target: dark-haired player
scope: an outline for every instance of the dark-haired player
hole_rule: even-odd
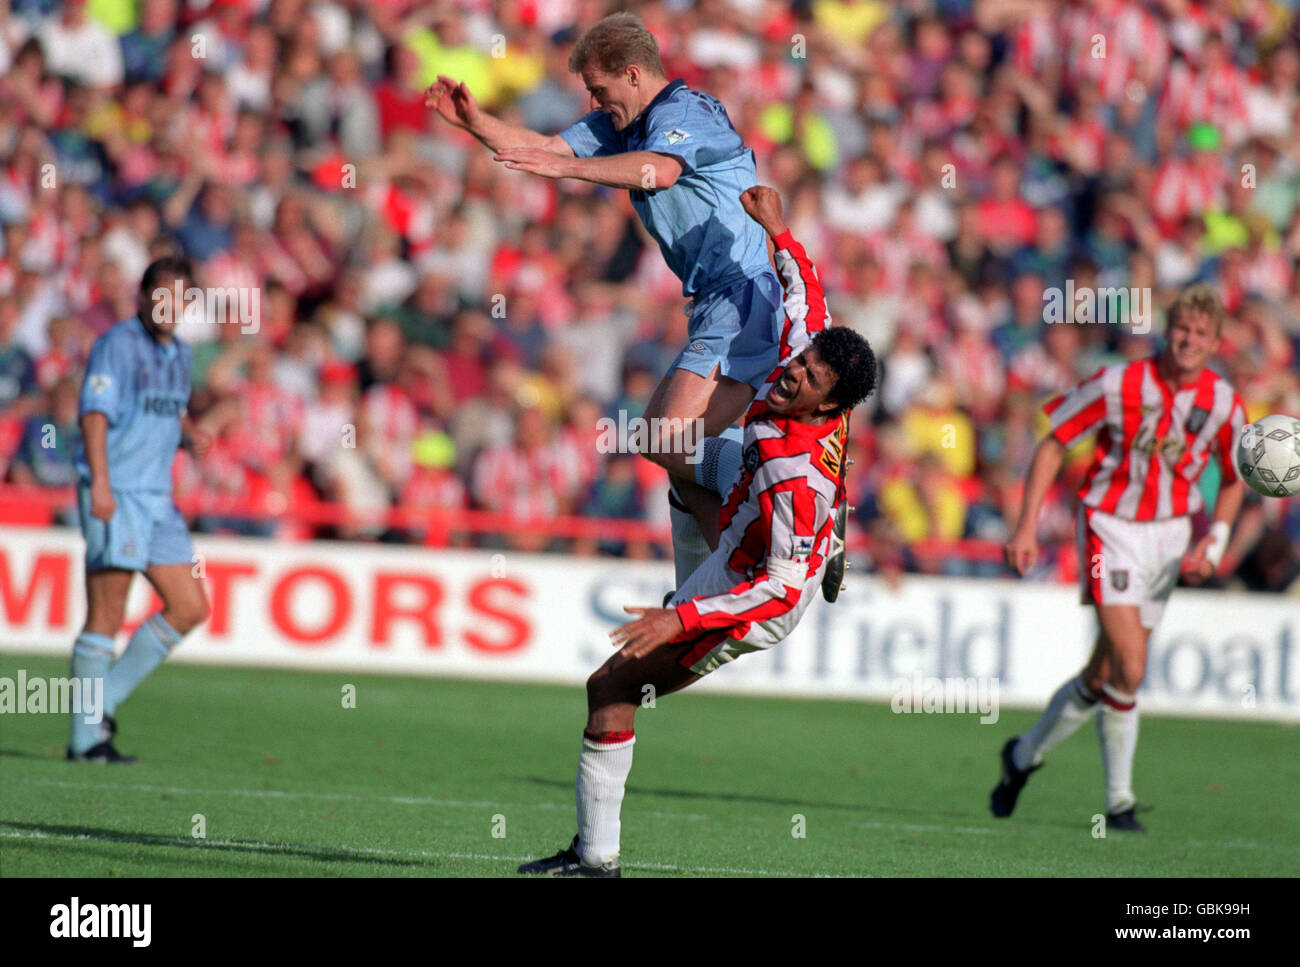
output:
[[[174,333],[185,302],[176,298],[194,283],[189,260],[166,256],[149,264],[140,285],[139,314],[115,325],[94,342],[87,364],[80,402],[81,445],[77,454],[79,519],[86,545],[87,618],[73,648],[72,673],[74,678],[104,680],[103,721],[96,724],[74,712],[67,756],[68,760],[129,763],[135,759],[120,755],[112,744],[117,706],[164,660],[185,634],[207,617],[209,607],[201,582],[193,573],[193,550],[186,523],[172,500],[171,466],[184,433],[190,437],[196,453],[205,451],[211,439],[190,425],[187,412],[190,393],[191,351]],[[128,592],[135,572],[143,572],[163,600],[163,607],[137,628],[120,658],[114,662],[114,638],[122,626]]]
[[[827,562],[835,516],[843,497],[840,469],[844,458],[845,416],[874,390],[876,360],[867,342],[850,329],[830,328],[823,293],[812,263],[785,226],[778,194],[760,185],[742,193],[743,207],[774,240],[777,269],[785,291],[785,318],[780,340],[780,365],[771,373],[745,415],[743,462],[722,508],[719,546],[677,591],[666,608],[628,607],[627,612],[641,616],[610,634],[619,649],[587,682],[589,712],[577,776],[578,834],[568,849],[518,868],[521,873],[560,876],[619,876],[620,807],[632,761],[634,715],[648,684],[658,697],[685,688],[716,668],[748,652],[770,648],[789,636],[818,591]]]
[[[1009,566],[1024,575],[1037,556],[1036,523],[1041,502],[1060,469],[1069,446],[1095,432],[1098,442],[1093,462],[1081,486],[1078,531],[1083,602],[1095,606],[1099,630],[1091,658],[1082,672],[1059,687],[1035,725],[1025,734],[1009,739],[1001,751],[1002,777],[990,796],[994,817],[1009,817],[1027,780],[1049,750],[1071,735],[1095,710],[1106,783],[1107,826],[1112,829],[1142,832],[1131,782],[1138,731],[1137,692],[1144,676],[1148,641],[1182,572],[1190,584],[1199,584],[1215,574],[1245,492],[1232,455],[1244,423],[1244,405],[1229,383],[1206,366],[1217,349],[1224,310],[1214,290],[1201,284],[1182,292],[1169,309],[1165,350],[1158,356],[1110,366],[1045,405],[1051,432],[1037,447],[1029,472],[1019,523],[1005,550]],[[1189,552],[1192,515],[1203,506],[1197,480],[1213,458],[1222,476],[1209,533]]]

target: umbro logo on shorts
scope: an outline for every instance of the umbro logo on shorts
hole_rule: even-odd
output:
[[[704,354],[707,350],[707,346],[702,342],[696,342],[691,344],[688,350],[689,352]]]

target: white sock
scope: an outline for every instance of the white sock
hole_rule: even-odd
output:
[[[703,561],[709,557],[711,551],[693,514],[676,506],[672,502],[679,499],[670,488],[670,515],[676,587],[680,589]]]
[[[633,731],[624,732],[584,733],[576,784],[578,831],[578,853],[586,866],[600,866],[617,860],[620,848],[620,812],[627,778],[632,765],[634,738]]]
[[[1013,761],[1018,769],[1027,769],[1040,763],[1047,752],[1074,733],[1087,719],[1097,703],[1097,697],[1090,692],[1083,683],[1081,676],[1076,676],[1063,684],[1052,696],[1047,707],[1031,729],[1020,737],[1012,752]]]
[[[1106,810],[1108,814],[1124,811],[1136,804],[1136,798],[1131,788],[1133,763],[1138,735],[1138,714],[1135,695],[1122,692],[1108,684],[1103,686],[1097,725],[1107,789],[1106,798]]]

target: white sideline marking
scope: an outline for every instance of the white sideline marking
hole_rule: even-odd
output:
[[[261,798],[339,800],[361,802],[382,802],[400,805],[427,806],[456,808],[570,810],[574,808],[571,803],[540,802],[536,803],[512,803],[456,800],[425,797],[369,795],[307,791],[232,789],[203,789],[169,786],[108,783],[83,783],[57,780],[21,779],[24,784],[74,789],[119,790],[180,795],[228,795]],[[703,814],[637,810],[637,815],[677,820],[704,820],[710,818]]]
[[[223,839],[196,840],[182,837],[146,844],[163,847],[175,845],[193,848],[207,846],[225,846],[263,850],[270,852],[295,851],[333,851],[403,858],[467,859],[519,864],[535,857],[516,857],[470,853],[425,851],[406,851],[347,845],[316,845]],[[682,867],[670,864],[638,863],[627,865],[628,870],[645,869],[691,873],[710,873],[783,877],[798,874],[766,870],[723,867]],[[88,840],[132,843],[132,834],[49,833],[40,831],[0,831],[0,838],[15,839],[49,839]]]

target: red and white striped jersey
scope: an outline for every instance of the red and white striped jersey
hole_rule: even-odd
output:
[[[675,640],[682,641],[723,629],[731,638],[742,639],[754,623],[773,619],[798,606],[807,579],[823,567],[829,548],[835,510],[840,502],[839,481],[846,433],[843,418],[837,415],[818,425],[794,421],[769,410],[765,399],[787,364],[806,349],[813,336],[831,323],[815,268],[789,230],[776,238],[776,267],[785,291],[785,317],[780,342],[780,363],[769,376],[744,417],[743,468],[723,503],[719,549],[738,579],[734,587],[721,594],[697,597],[676,606],[685,630]]]
[[[1202,507],[1202,497],[1195,483],[1215,453],[1225,480],[1239,479],[1232,451],[1245,421],[1243,402],[1230,384],[1206,367],[1194,383],[1175,390],[1159,378],[1155,357],[1105,367],[1071,390],[1056,397],[1045,405],[1053,437],[1068,447],[1091,432],[1099,431],[1093,462],[1077,494],[1085,505],[1130,521],[1162,520],[1194,513]]]
[[[1115,105],[1125,96],[1127,84],[1135,79],[1150,87],[1165,73],[1171,56],[1170,44],[1161,20],[1139,3],[1128,0],[1113,0],[1113,2],[1060,6],[1060,27],[1065,63],[1071,81],[1076,84],[1085,80],[1095,83],[1102,100]]]

